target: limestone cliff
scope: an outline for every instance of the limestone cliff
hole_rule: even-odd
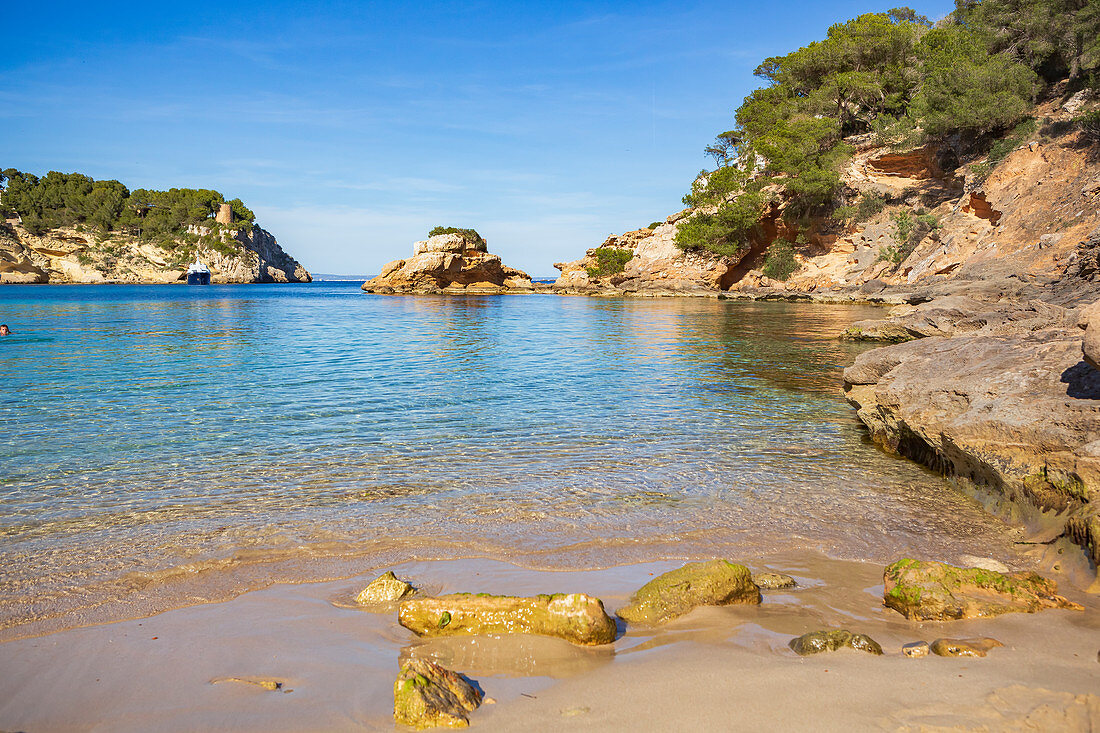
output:
[[[500,256],[489,253],[484,240],[460,233],[446,233],[414,243],[412,258],[392,261],[384,266],[379,275],[363,284],[362,289],[367,292],[383,294],[490,294],[514,292],[529,293],[535,291],[530,276],[519,270],[503,265]]]
[[[600,247],[627,249],[632,256],[621,271],[601,274],[597,261],[600,248],[590,249],[582,259],[555,265],[562,272],[554,287],[559,292],[637,295],[698,295],[720,297],[806,297],[818,299],[901,300],[912,291],[933,288],[951,290],[949,283],[1055,281],[1067,276],[1079,283],[1096,282],[1100,275],[1100,159],[1097,146],[1070,122],[1083,106],[1079,94],[1068,103],[1055,99],[1033,110],[1038,122],[1027,138],[1001,142],[1012,149],[1003,157],[972,156],[963,163],[951,147],[931,145],[906,149],[877,144],[871,134],[848,139],[855,151],[842,176],[850,201],[878,201],[862,222],[816,217],[793,225],[784,221],[782,189],[772,186],[773,200],[746,245],[736,256],[720,256],[704,251],[683,252],[674,245],[678,226],[701,211],[686,209],[657,226],[610,238]],[[761,269],[769,246],[778,236],[794,241],[803,234],[795,249],[795,271],[784,281],[766,278]]]
[[[234,228],[230,226],[191,227],[185,235],[167,240],[142,240],[133,236],[112,232],[104,236],[93,230],[66,227],[48,231],[39,236],[31,234],[15,218],[0,224],[0,283],[173,283],[185,281],[188,264],[198,258],[210,268],[213,283],[268,283],[311,282],[310,274],[280,247],[272,234],[261,228]]]

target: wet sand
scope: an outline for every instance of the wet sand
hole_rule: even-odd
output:
[[[496,702],[472,713],[472,727],[488,730],[934,730],[944,728],[1083,730],[1100,725],[1100,599],[1063,586],[1066,596],[1087,606],[1084,612],[1054,611],[948,623],[913,623],[881,605],[881,565],[800,555],[745,562],[753,568],[794,574],[800,588],[767,593],[760,607],[703,608],[656,630],[630,628],[611,646],[586,650],[559,640],[526,636],[435,639],[424,643],[396,623],[396,613],[372,613],[353,606],[354,595],[384,567],[345,580],[272,586],[225,601],[172,610],[152,617],[76,629],[0,644],[0,731],[303,731],[392,730],[392,685],[402,658],[421,655],[471,676]],[[466,591],[519,594],[576,591],[599,595],[612,613],[637,587],[681,562],[657,562],[590,571],[564,572],[534,571],[487,559],[405,563],[390,567],[431,593]],[[838,626],[869,634],[883,645],[886,655],[875,657],[848,650],[801,659],[787,648],[788,640],[807,631]],[[913,640],[990,635],[1006,644],[980,659],[904,658],[899,646]],[[239,682],[211,683],[223,677],[261,677],[282,681],[279,692]]]

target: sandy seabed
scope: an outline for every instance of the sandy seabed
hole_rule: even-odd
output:
[[[979,620],[935,623],[910,622],[881,605],[882,565],[802,555],[749,563],[753,570],[772,570],[796,576],[799,588],[766,593],[761,607],[702,608],[657,629],[628,628],[612,646],[584,649],[556,639],[529,636],[420,639],[397,624],[396,613],[373,613],[354,606],[353,596],[385,567],[340,581],[278,585],[224,602],[197,605],[146,617],[0,643],[0,731],[334,731],[393,730],[392,687],[402,658],[425,657],[470,676],[494,701],[471,714],[471,727],[494,731],[903,730],[1100,730],[1100,599],[1064,587],[1067,596],[1085,605],[1085,612],[1056,610]],[[491,560],[409,562],[392,568],[430,594],[464,591],[526,595],[541,592],[584,592],[602,597],[610,613],[653,576],[682,564],[665,561],[589,571],[538,572]],[[786,645],[792,637],[828,626],[868,633],[885,648],[883,658],[847,650],[800,659]],[[905,658],[899,648],[908,641],[990,635],[1006,644],[983,658]],[[212,683],[223,677],[263,677],[283,682],[278,692],[239,682]]]

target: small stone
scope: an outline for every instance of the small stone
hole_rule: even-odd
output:
[[[992,648],[1004,646],[1000,641],[990,638],[952,639],[938,639],[932,643],[930,648],[932,653],[941,656],[958,657],[962,656],[969,657],[985,657]]]
[[[398,579],[392,571],[387,571],[369,584],[360,592],[355,601],[361,605],[378,605],[397,602],[414,592],[415,588],[408,582]]]
[[[480,706],[483,695],[459,674],[426,660],[413,659],[402,666],[394,686],[394,718],[397,723],[410,726],[419,730],[432,727],[467,727],[469,723],[468,714]]]
[[[863,634],[854,634],[844,628],[834,630],[822,630],[805,634],[790,641],[788,645],[791,649],[801,656],[807,656],[828,651],[835,651],[841,648],[846,647],[876,655],[882,655],[882,650],[880,645],[868,636]]]
[[[910,658],[918,658],[927,656],[930,652],[930,647],[929,642],[921,641],[905,644],[902,648],[903,655]]]
[[[762,590],[774,590],[791,588],[796,586],[797,584],[791,576],[779,573],[765,572],[757,573],[751,575],[752,582]]]
[[[227,682],[231,682],[252,685],[270,691],[278,691],[291,692],[292,690],[284,689],[284,681],[276,679],[252,676],[244,677],[220,677],[211,680],[211,684],[217,684]]]

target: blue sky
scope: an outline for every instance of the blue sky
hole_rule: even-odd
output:
[[[706,161],[701,151],[716,133],[731,127],[733,109],[757,83],[751,72],[765,57],[782,54],[823,36],[829,24],[892,4],[800,2],[546,3],[190,3],[173,6],[95,3],[21,3],[4,11],[7,32],[0,60],[0,165],[38,173],[55,170],[121,180],[132,188],[204,187],[243,199],[286,249],[314,272],[375,273],[384,262],[411,254],[411,243],[436,224],[476,227],[506,262],[537,276],[554,275],[553,262],[577,258],[608,235],[647,225],[681,208],[680,199]],[[913,3],[917,10],[937,19],[952,9],[951,1]]]

